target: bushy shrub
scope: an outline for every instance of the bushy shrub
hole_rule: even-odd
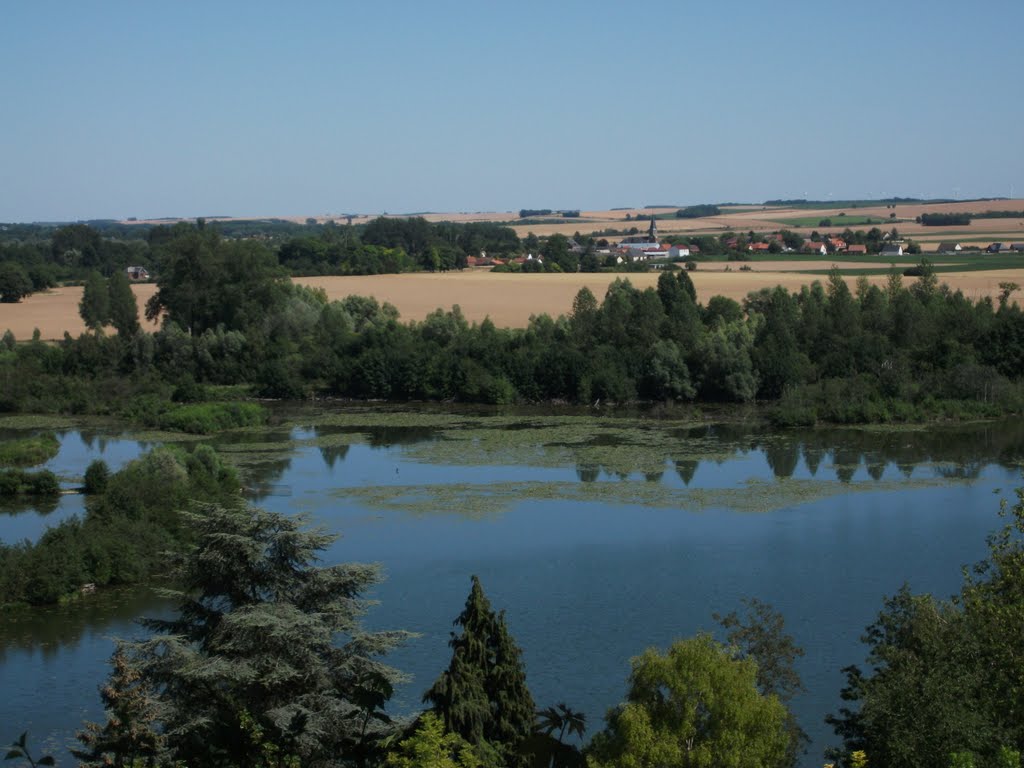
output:
[[[88,494],[95,494],[104,493],[107,487],[109,476],[109,469],[107,465],[103,460],[97,459],[90,463],[86,470],[84,477],[84,492]]]
[[[165,429],[198,434],[209,434],[228,429],[263,425],[267,419],[266,409],[256,403],[231,402],[227,403],[204,403],[184,405],[170,410],[160,418],[160,426]]]
[[[0,470],[0,497],[22,495],[48,497],[57,496],[60,492],[59,481],[54,473],[48,470],[44,470],[37,472],[29,472],[18,469]]]

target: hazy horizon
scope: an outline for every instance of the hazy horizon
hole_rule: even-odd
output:
[[[233,219],[244,220],[315,218],[343,219],[348,216],[357,217],[408,217],[438,215],[507,214],[514,219],[518,219],[520,208],[506,210],[482,209],[403,211],[347,211],[308,213],[296,212],[253,215],[242,213],[201,213],[197,214],[126,217],[101,216],[75,219],[41,219],[29,221],[0,220],[1,224],[50,225],[89,222],[116,221],[130,223],[142,223],[168,221],[172,222],[202,219],[207,220]],[[666,208],[682,208],[690,205],[711,204],[722,206],[763,206],[767,201],[753,201],[731,200],[727,201],[688,201],[680,203],[652,204],[586,209],[579,209],[585,211],[625,211]],[[982,200],[1002,201],[1024,200],[1022,197],[1009,198],[1004,196],[983,196],[979,198],[931,199],[920,202],[951,203],[967,203]],[[808,199],[810,203],[830,204],[834,202],[876,202],[865,198],[837,195],[829,199],[822,200]],[[554,215],[562,211],[579,210],[578,207],[564,206],[550,209]],[[894,195],[895,198],[909,199],[907,195]],[[571,223],[574,219],[565,219],[566,223]],[[885,199],[879,198],[877,202],[884,203]]]
[[[1,147],[0,222],[216,216],[262,217],[391,212],[517,211],[526,208],[598,210],[629,205],[761,202],[767,199],[994,198],[1024,195],[1024,104],[1019,97],[1024,53],[1009,34],[1024,23],[1024,3],[998,0],[976,4],[867,1],[853,9],[789,0],[768,6],[737,0],[704,6],[660,0],[631,5],[572,1],[553,5],[530,2],[498,6],[454,1],[433,3],[341,4],[315,1],[296,11],[270,3],[223,3],[208,7],[104,2],[94,5],[42,2],[7,7],[0,51]]]

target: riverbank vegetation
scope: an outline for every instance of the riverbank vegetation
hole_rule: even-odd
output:
[[[193,530],[183,523],[182,515],[192,499],[204,499],[212,502],[237,496],[239,486],[237,475],[207,446],[198,446],[190,454],[178,448],[162,448],[148,453],[100,481],[105,469],[91,464],[87,511],[83,519],[74,517],[46,530],[36,543],[0,544],[0,604],[44,605],[71,598],[86,585],[98,586],[135,584],[165,573],[165,552],[182,550],[193,538]],[[8,473],[0,474],[0,488],[18,480],[25,493],[58,492],[57,480],[50,472],[43,490],[37,488],[43,473],[31,477],[9,478]]]
[[[29,437],[17,439],[8,439],[0,443],[0,467],[26,467],[38,465],[52,458],[56,455],[59,449],[59,443],[55,435],[51,431]]]

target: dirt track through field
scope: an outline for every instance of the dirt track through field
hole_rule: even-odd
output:
[[[457,303],[468,320],[478,322],[488,317],[500,327],[525,327],[531,315],[546,313],[552,316],[570,313],[574,296],[583,287],[588,287],[600,302],[613,279],[624,278],[640,289],[656,286],[658,273],[615,274],[607,273],[547,274],[505,274],[474,270],[441,274],[422,273],[349,277],[301,277],[295,282],[323,288],[332,301],[350,295],[366,295],[396,305],[403,320],[421,320],[438,307],[447,310]],[[9,328],[18,340],[29,340],[36,327],[44,340],[61,339],[66,331],[74,337],[86,331],[77,311],[83,289],[69,286],[33,296],[16,304],[0,304],[0,333]],[[828,269],[833,262],[761,262],[753,264],[755,272],[723,271],[725,265],[717,262],[690,274],[703,304],[716,294],[742,301],[750,291],[781,285],[793,292],[815,280],[825,281],[825,276],[803,274],[792,270]],[[1000,282],[1012,281],[1024,286],[1024,269],[939,274],[939,278],[972,299],[998,296]],[[140,310],[155,291],[156,285],[133,285]],[[886,276],[871,276],[870,283],[884,285]],[[847,281],[853,291],[857,278],[848,277]],[[144,327],[153,331],[157,326],[143,321]],[[865,265],[839,263],[840,268]],[[914,280],[904,277],[905,286]]]

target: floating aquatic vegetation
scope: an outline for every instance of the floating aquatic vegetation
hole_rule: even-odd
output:
[[[23,430],[49,430],[60,431],[78,428],[83,426],[83,420],[75,418],[57,415],[45,414],[18,414],[12,415],[0,416],[0,429]]]
[[[661,484],[634,480],[581,483],[569,482],[532,482],[460,483],[357,487],[334,490],[333,496],[351,499],[371,508],[421,515],[456,514],[472,518],[479,518],[499,514],[522,502],[545,501],[593,502],[695,511],[721,509],[752,513],[766,513],[844,494],[860,492],[885,492],[933,487],[949,487],[949,479],[937,478],[923,480],[849,483],[800,479],[787,479],[776,481],[750,480],[733,488],[697,489],[674,488]]]
[[[153,429],[140,431],[127,431],[119,436],[145,444],[158,444],[191,443],[209,440],[209,436]]]

